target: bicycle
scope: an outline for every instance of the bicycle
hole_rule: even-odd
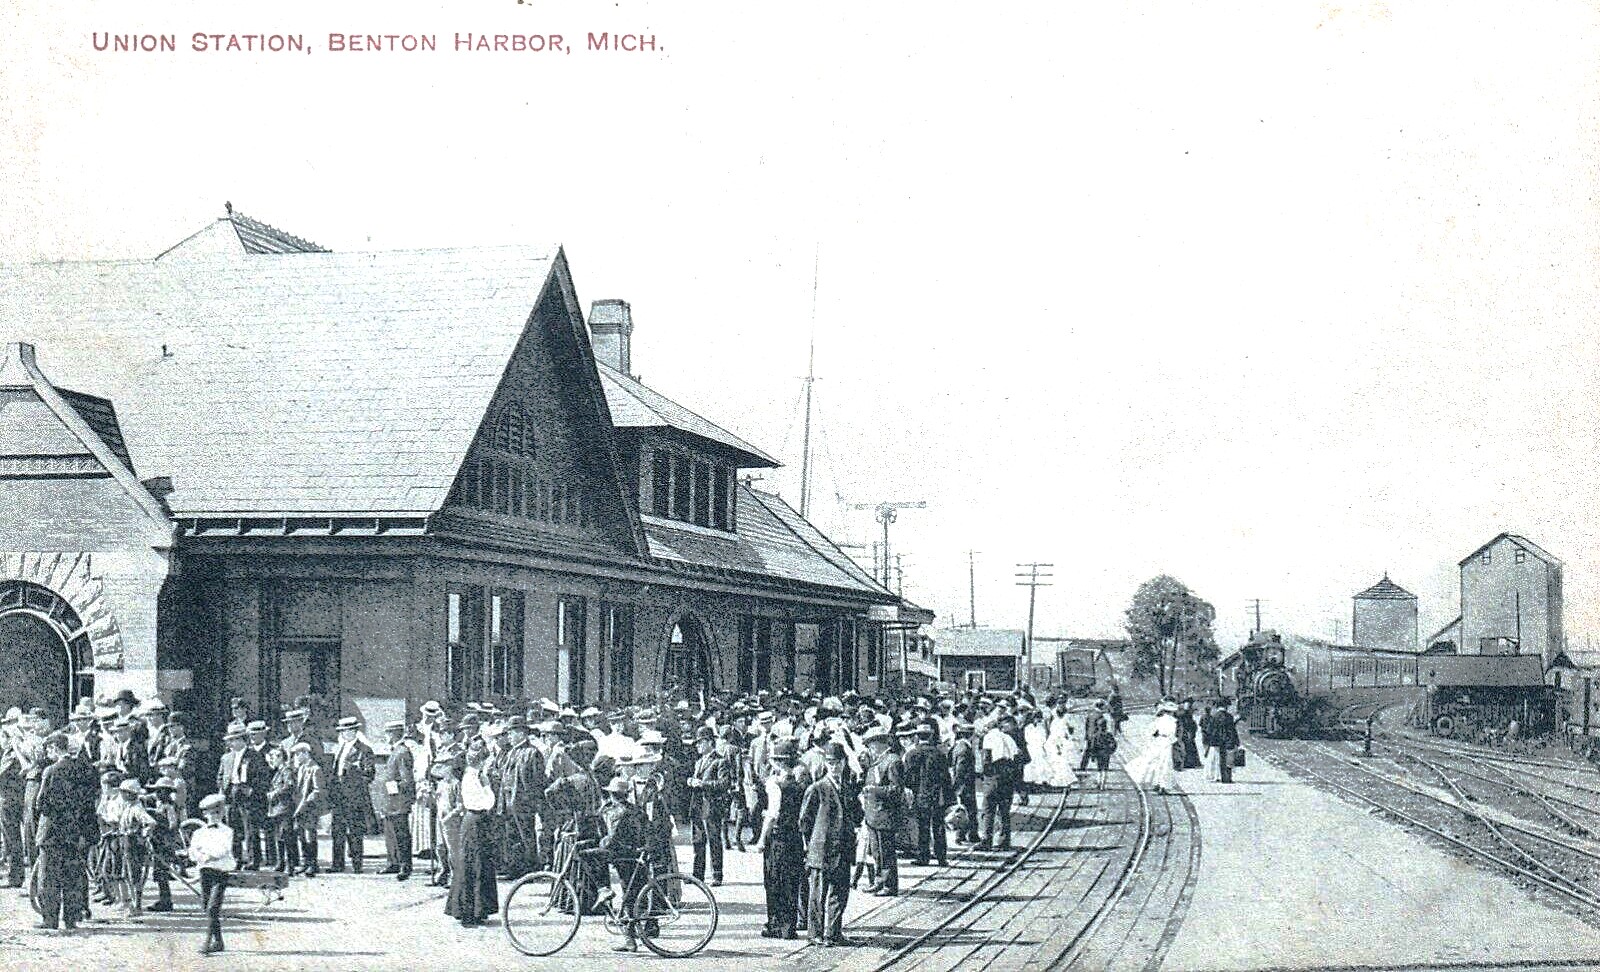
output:
[[[630,889],[624,887],[620,895],[611,890],[611,866],[606,863],[607,884],[595,903],[603,908],[601,915],[606,932],[623,936],[630,930],[649,950],[662,957],[681,958],[696,955],[711,941],[719,921],[719,908],[709,888],[700,879],[674,872],[657,875],[647,851],[641,850],[634,860],[637,887],[632,918],[620,906]],[[574,878],[579,860],[594,842],[588,841],[573,845],[556,869],[532,872],[517,880],[507,892],[501,911],[502,925],[514,948],[526,956],[543,957],[561,951],[576,937],[584,912]]]
[[[190,874],[183,856],[192,832],[205,825],[205,820],[190,818],[181,822],[177,830],[177,847],[159,852],[146,837],[136,837],[143,845],[142,866],[137,874],[122,876],[105,873],[104,862],[114,856],[106,853],[108,847],[122,840],[122,834],[104,833],[90,850],[85,860],[87,884],[92,896],[95,889],[110,884],[120,902],[130,899],[135,882],[141,886],[152,876],[155,868],[162,868],[170,879],[180,883],[198,898],[203,899],[198,879]],[[229,875],[228,887],[256,890],[261,894],[261,909],[284,899],[289,876],[276,872],[254,872],[238,871]],[[41,891],[42,866],[37,856],[26,875],[30,904],[35,912],[43,914]]]

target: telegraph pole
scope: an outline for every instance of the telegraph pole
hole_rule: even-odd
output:
[[[805,379],[805,403],[800,502],[800,514],[803,519],[808,516],[811,467],[811,428],[813,387],[816,379],[814,366],[817,293],[818,285],[818,269],[820,257],[820,242],[814,254],[814,265],[811,316],[811,333],[808,356],[808,373]]]
[[[927,506],[926,501],[888,501],[875,504],[867,503],[850,503],[850,509],[871,509],[875,511],[875,517],[882,526],[882,546],[881,550],[882,582],[885,588],[891,588],[891,569],[893,562],[890,557],[889,526],[896,521],[898,509],[921,509]]]
[[[975,555],[977,551],[969,549],[968,553],[969,557],[969,627],[973,629],[977,628],[975,610]]]
[[[1016,575],[1019,579],[1015,585],[1029,587],[1029,606],[1026,639],[1026,656],[1027,676],[1023,684],[1031,686],[1033,663],[1034,622],[1037,587],[1051,586],[1049,580],[1053,575],[1047,572],[1054,565],[1043,563],[1033,562],[1016,564],[1020,570]]]

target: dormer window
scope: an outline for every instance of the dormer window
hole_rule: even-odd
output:
[[[735,527],[735,486],[736,469],[688,452],[657,447],[651,450],[643,474],[649,478],[642,485],[641,505],[654,516],[723,531],[733,531]]]

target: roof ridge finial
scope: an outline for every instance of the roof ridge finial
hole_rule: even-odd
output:
[[[232,218],[234,211],[231,201],[225,201],[225,212],[227,218]]]

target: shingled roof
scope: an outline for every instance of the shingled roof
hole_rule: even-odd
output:
[[[1416,600],[1415,596],[1390,580],[1386,573],[1378,583],[1355,595],[1356,599],[1377,600]]]
[[[428,513],[440,507],[540,294],[564,259],[557,248],[515,246],[450,250],[255,255],[204,251],[172,260],[27,264],[0,267],[0,315],[38,343],[39,367],[56,383],[114,400],[127,453],[141,477],[171,476],[175,490],[168,500],[174,515],[334,513]]]
[[[648,518],[645,523],[651,558],[666,564],[715,569],[750,575],[773,577],[803,584],[842,589],[875,595],[888,602],[897,598],[862,571],[848,557],[776,495],[762,493],[741,482],[736,490],[736,533],[679,527],[670,521]]]
[[[620,373],[602,363],[597,364],[608,406],[615,426],[621,428],[669,428],[719,444],[744,455],[739,468],[771,468],[782,465],[777,460],[741,438],[669,399],[633,378]]]

